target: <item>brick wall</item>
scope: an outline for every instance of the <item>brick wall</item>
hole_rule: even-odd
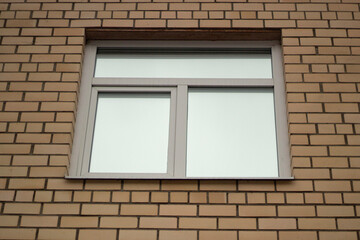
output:
[[[215,239],[238,240],[244,239],[279,240],[295,239],[302,240],[360,240],[360,115],[359,111],[360,91],[360,23],[359,0],[220,0],[123,0],[42,0],[0,0],[0,53],[0,132],[0,239],[123,239],[162,240],[167,239],[208,240]],[[68,163],[73,135],[83,51],[85,42],[85,28],[91,27],[162,28],[218,28],[222,29],[243,28],[281,28],[288,107],[288,112],[294,181],[180,181],[64,180]]]

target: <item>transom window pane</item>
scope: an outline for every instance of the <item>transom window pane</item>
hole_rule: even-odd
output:
[[[173,53],[103,53],[97,54],[96,62],[95,77],[111,77],[134,78],[272,78],[271,61],[271,54],[230,53]]]
[[[278,172],[274,104],[273,88],[193,88],[189,89],[188,102],[187,159],[186,177],[278,177]]]
[[[98,99],[90,167],[90,172],[94,172],[99,173],[103,172],[132,173],[166,173],[168,160],[169,125],[170,117],[170,93],[99,93]]]

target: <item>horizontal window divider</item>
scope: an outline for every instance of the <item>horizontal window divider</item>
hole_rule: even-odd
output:
[[[252,79],[220,79],[216,78],[212,79],[202,78],[189,79],[173,78],[169,78],[163,79],[159,78],[155,79],[151,78],[93,78],[92,83],[93,86],[142,86],[173,86],[182,85],[195,86],[210,87],[214,86],[219,87],[254,87],[270,87],[274,86],[274,82],[272,78],[260,79],[256,78]]]

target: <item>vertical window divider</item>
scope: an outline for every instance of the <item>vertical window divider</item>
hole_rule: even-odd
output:
[[[177,101],[176,114],[175,143],[175,163],[174,178],[182,178],[186,177],[186,154],[187,132],[187,115],[188,89],[188,85],[178,85],[177,92]]]

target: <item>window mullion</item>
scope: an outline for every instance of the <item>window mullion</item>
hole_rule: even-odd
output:
[[[177,102],[176,113],[175,148],[175,163],[174,178],[182,178],[186,177],[186,148],[187,136],[186,132],[187,128],[187,111],[188,89],[188,85],[178,85],[177,92]]]

